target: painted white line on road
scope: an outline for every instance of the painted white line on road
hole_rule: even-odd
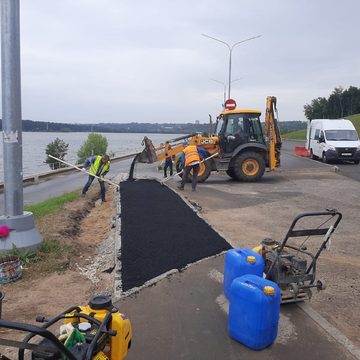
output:
[[[295,324],[291,321],[291,317],[280,313],[280,317],[278,327],[278,334],[275,343],[278,343],[284,345],[290,340],[292,340],[292,341],[297,339],[297,335]]]
[[[297,305],[313,320],[338,342],[344,346],[350,353],[360,360],[360,349],[353,344],[347,337],[338,330],[312,308],[309,304],[305,303],[298,303]]]
[[[223,283],[224,279],[224,275],[222,273],[215,269],[212,269],[208,274],[210,278],[218,282],[219,283]]]
[[[216,302],[219,306],[221,310],[225,312],[227,316],[229,313],[229,303],[223,293],[216,298]]]

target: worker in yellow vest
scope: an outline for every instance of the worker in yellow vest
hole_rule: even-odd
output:
[[[181,190],[184,190],[185,183],[187,182],[188,175],[192,169],[192,191],[196,191],[197,182],[197,178],[199,170],[200,165],[199,164],[201,157],[204,158],[207,156],[206,150],[201,147],[197,147],[196,145],[189,145],[189,141],[184,139],[183,144],[185,147],[182,152],[182,158],[181,158],[183,169],[183,174],[181,184],[177,187]]]
[[[89,173],[93,175],[89,175],[88,180],[84,187],[82,191],[82,196],[84,197],[95,177],[96,176],[101,179],[98,179],[100,187],[101,192],[101,196],[102,202],[106,202],[105,195],[105,186],[104,182],[101,178],[105,176],[108,172],[110,167],[110,159],[108,155],[100,155],[96,156],[92,156],[85,160],[83,167],[86,169],[90,167]]]

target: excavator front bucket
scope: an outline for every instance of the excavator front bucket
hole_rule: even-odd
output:
[[[155,148],[152,143],[152,142],[149,138],[145,136],[142,142],[142,145],[146,146],[145,147],[143,151],[138,155],[136,161],[142,163],[151,163],[155,162],[157,157],[156,153]]]

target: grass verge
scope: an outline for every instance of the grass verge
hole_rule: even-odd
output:
[[[29,211],[33,213],[36,225],[37,228],[44,238],[42,243],[37,251],[20,250],[14,245],[12,250],[8,251],[7,255],[19,256],[22,265],[27,267],[35,263],[45,260],[49,263],[53,262],[53,269],[62,270],[65,268],[63,265],[55,264],[59,261],[53,261],[64,257],[65,252],[72,250],[70,246],[53,238],[58,229],[55,229],[55,222],[56,215],[64,210],[64,206],[67,204],[77,200],[80,198],[80,191],[78,190],[56,197],[48,199],[40,203],[28,206],[25,206],[24,210]]]
[[[81,191],[78,190],[56,197],[48,199],[40,203],[32,205],[26,206],[23,210],[28,211],[33,213],[35,219],[39,218],[43,216],[52,214],[63,209],[63,207],[66,203],[71,202],[80,198],[80,192]]]

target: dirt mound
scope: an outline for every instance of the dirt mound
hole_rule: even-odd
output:
[[[107,293],[112,289],[112,274],[100,268],[95,281],[94,276],[97,272],[99,264],[95,260],[103,243],[112,244],[111,238],[113,206],[113,194],[108,190],[108,202],[98,204],[98,193],[94,190],[89,192],[86,199],[80,199],[66,205],[66,211],[59,212],[43,218],[35,224],[45,239],[56,240],[62,247],[56,257],[50,257],[27,268],[23,268],[23,278],[15,282],[1,286],[1,291],[6,293],[2,306],[2,319],[36,324],[35,319],[37,315],[43,315],[47,317],[52,317],[74,305],[86,305],[91,297],[96,294]],[[16,349],[0,346],[0,353],[11,355],[11,358],[16,358]],[[9,336],[9,331],[0,328],[0,337],[5,338]],[[11,334],[11,339],[18,335]],[[89,276],[90,272],[94,277]]]

